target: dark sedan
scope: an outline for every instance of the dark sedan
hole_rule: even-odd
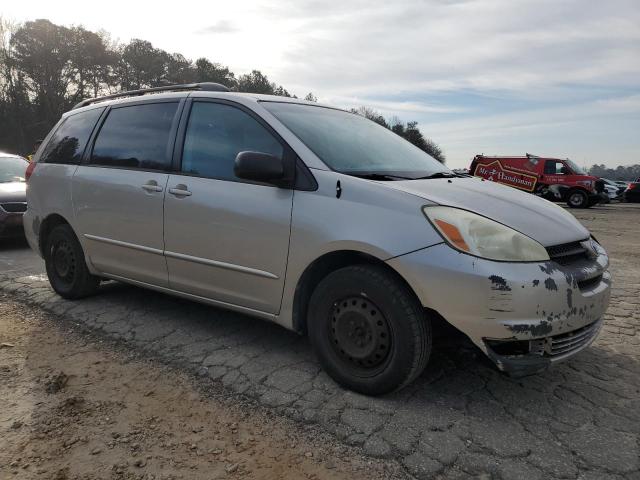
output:
[[[630,183],[624,193],[624,198],[626,202],[633,202],[637,203],[640,202],[640,178],[638,181]]]
[[[25,172],[28,165],[28,161],[20,156],[2,153],[0,153],[0,238],[17,237],[24,235],[23,224],[23,215],[26,210],[26,193]]]

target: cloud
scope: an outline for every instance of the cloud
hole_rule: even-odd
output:
[[[417,120],[424,133],[442,145],[452,165],[466,164],[474,153],[515,153],[527,151],[582,158],[586,162],[636,163],[640,161],[640,114],[636,106],[640,100],[640,0],[393,0],[340,0],[279,0],[239,2],[196,2],[197,16],[192,9],[158,10],[153,22],[139,22],[147,6],[118,0],[98,18],[88,17],[81,0],[69,0],[74,8],[59,9],[53,2],[34,0],[27,2],[5,2],[6,16],[20,20],[33,19],[33,11],[60,24],[82,23],[91,28],[105,28],[117,38],[127,39],[134,35],[152,41],[155,46],[193,58],[206,57],[230,67],[237,75],[258,69],[300,97],[311,91],[322,101],[341,107],[367,105],[389,117],[397,115],[404,121]],[[177,25],[191,25],[191,30],[167,36]],[[118,14],[125,6],[131,15]]]
[[[293,11],[294,15],[308,14],[302,21],[293,22],[289,35],[293,40],[285,45],[284,61],[276,73],[293,84],[318,85],[329,93],[364,95],[385,91],[389,93],[438,91],[459,89],[498,90],[517,92],[521,95],[539,95],[541,90],[557,90],[558,86],[578,83],[591,85],[636,84],[640,74],[639,46],[640,42],[640,9],[634,1],[584,2],[580,0],[548,1],[531,1],[491,0],[460,3],[399,0],[392,2],[371,2],[365,9],[360,1],[343,1],[338,9],[318,7],[317,2],[301,0]]]
[[[213,24],[204,27],[197,30],[196,33],[202,35],[221,34],[234,33],[240,30],[235,26],[228,20],[220,20]]]
[[[281,43],[282,55],[269,74],[294,92],[313,91],[322,101],[344,107],[367,105],[390,117],[395,114],[406,120],[418,120],[424,133],[442,145],[453,164],[466,165],[476,149],[507,154],[534,150],[567,156],[581,155],[585,162],[591,161],[638,162],[640,138],[633,130],[640,131],[638,100],[640,93],[640,4],[635,0],[611,0],[607,2],[586,2],[582,0],[477,0],[462,1],[414,0],[377,1],[345,0],[329,7],[316,0],[297,0],[293,2],[280,2],[261,12],[288,41]]]

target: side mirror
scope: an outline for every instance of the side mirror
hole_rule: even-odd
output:
[[[560,171],[561,174],[566,175],[570,175],[571,173],[569,169],[565,166],[563,166]]]
[[[234,172],[237,177],[243,179],[260,182],[271,183],[278,185],[285,179],[285,169],[283,159],[277,157],[266,153],[247,151],[242,151],[236,156],[234,168]]]

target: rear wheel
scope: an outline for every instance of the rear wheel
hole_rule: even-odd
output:
[[[431,348],[431,328],[421,305],[409,290],[389,272],[377,266],[361,265],[342,268],[330,274],[321,281],[313,293],[309,304],[308,323],[309,336],[314,349],[323,367],[332,378],[344,386],[358,392],[371,395],[379,395],[399,389],[411,382],[422,372],[428,360]]]
[[[572,208],[587,208],[589,205],[589,199],[587,193],[581,190],[573,190],[568,193],[567,202],[568,206]]]
[[[90,273],[85,262],[84,252],[72,229],[69,225],[57,225],[50,233],[45,242],[44,258],[47,274],[52,288],[61,296],[68,299],[76,299],[88,296],[96,292],[100,279]]]

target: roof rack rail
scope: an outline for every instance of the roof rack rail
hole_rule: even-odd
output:
[[[230,92],[229,88],[221,84],[212,82],[200,82],[202,83],[197,83],[162,86],[136,90],[126,91],[115,94],[86,99],[76,104],[72,109],[76,109],[95,103],[112,99],[136,96],[141,96],[150,93],[175,91],[192,90]]]

